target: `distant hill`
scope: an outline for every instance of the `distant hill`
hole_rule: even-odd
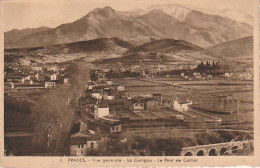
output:
[[[122,62],[122,63],[127,65],[132,64],[137,64],[141,62],[147,62],[148,64],[152,64],[165,63],[167,64],[171,62],[183,62],[195,64],[200,62],[203,61],[208,61],[206,60],[215,61],[220,60],[220,58],[214,56],[214,54],[209,51],[198,46],[182,40],[164,39],[162,40],[158,40],[147,43],[144,44],[136,47],[134,47],[125,52],[123,57],[114,58],[97,61],[97,63],[101,63],[102,62],[107,63],[111,63]]]
[[[51,55],[60,54],[65,54],[80,53],[101,52],[119,52],[121,51],[122,53],[131,48],[135,46],[134,45],[128,42],[126,42],[117,38],[98,38],[100,39],[96,39],[87,41],[81,41],[73,43],[54,45],[43,47],[24,48],[18,49],[6,49],[5,52],[20,52],[30,54],[30,53],[41,54],[53,54]]]
[[[241,57],[248,57],[248,56],[253,58],[253,36],[249,36],[247,37],[241,38],[234,40],[222,43],[215,46],[209,48],[209,50],[213,52],[215,54],[221,57],[232,58],[236,58],[234,59]]]
[[[28,65],[32,62],[36,62],[41,64],[52,63],[64,62],[71,61],[83,58],[86,58],[87,61],[108,58],[112,58],[121,56],[125,52],[134,46],[130,43],[116,38],[100,38],[94,40],[75,42],[76,43],[71,43],[55,45],[43,47],[21,48],[5,49],[5,62],[16,62],[24,65]]]
[[[238,64],[235,66],[234,67],[238,69],[240,68],[247,69],[253,69],[253,42],[253,36],[249,36],[247,37],[241,38],[234,40],[222,43],[218,45],[209,48],[207,49],[219,57],[224,58],[222,59],[228,62]]]
[[[130,49],[124,54],[130,54],[138,52],[153,52],[168,53],[182,51],[188,50],[191,51],[198,51],[203,53],[212,54],[211,52],[198,46],[188,42],[182,40],[166,39],[161,39],[163,40],[158,40],[147,43],[144,44]]]
[[[5,45],[9,45],[7,44],[15,42],[21,39],[26,36],[39,32],[50,30],[52,28],[44,27],[40,27],[38,28],[31,28],[33,29],[28,28],[20,30],[16,29],[14,29],[4,33],[4,37],[5,37],[4,41]]]
[[[122,12],[116,11],[110,7],[98,8],[90,12],[85,16],[71,23],[63,24],[55,28],[28,34],[28,35],[13,41],[5,34],[5,48],[14,48],[35,47],[53,45],[83,41],[101,38],[107,38],[118,37],[123,40],[138,45],[155,40],[169,38],[183,40],[204,48],[213,46],[217,44],[243,37],[253,35],[253,27],[245,23],[238,22],[229,18],[220,16],[207,14],[199,11],[181,6],[172,5],[167,7],[167,11],[165,8],[159,9],[151,9],[137,12]]]
[[[121,40],[117,38],[98,38],[100,39],[96,39],[87,41],[81,41],[72,43],[62,44],[50,46],[45,47],[46,53],[51,54],[63,54],[78,53],[82,53],[101,52],[113,52],[122,53],[127,50],[133,47],[134,45],[128,42]]]

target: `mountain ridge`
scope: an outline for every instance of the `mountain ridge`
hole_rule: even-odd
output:
[[[112,63],[119,62],[127,66],[132,65],[139,65],[141,61],[144,64],[150,64],[148,65],[157,64],[181,63],[188,64],[198,64],[202,61],[208,60],[211,61],[217,61],[222,59],[217,57],[211,52],[198,46],[182,40],[166,39],[160,39],[162,40],[157,40],[150,42],[144,44],[130,49],[126,51],[122,57],[104,59],[95,61],[93,62],[98,64],[101,63],[108,64]]]
[[[118,37],[123,40],[139,45],[151,41],[151,39],[162,39],[166,38],[179,39],[187,41],[205,48],[227,41],[245,36],[252,35],[252,27],[244,23],[241,23],[219,16],[205,14],[194,10],[189,10],[186,16],[180,20],[174,18],[160,9],[153,10],[139,16],[133,16],[122,14],[122,12],[116,11],[110,7],[105,7],[103,8],[98,8],[91,11],[86,15],[79,19],[73,22],[61,25],[55,28],[44,31],[37,32],[26,36],[14,42],[9,43],[5,43],[5,48],[14,48],[33,47],[44,46],[90,40],[100,38],[105,38]]]

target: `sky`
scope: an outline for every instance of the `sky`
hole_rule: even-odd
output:
[[[100,8],[107,6],[109,6],[118,11],[126,11],[138,9],[144,9],[149,7],[153,5],[172,4],[184,4],[207,9],[215,10],[228,9],[232,9],[239,10],[248,14],[252,14],[253,7],[252,2],[255,0],[84,0],[86,1],[76,0],[73,1],[69,0],[47,0],[43,1],[37,0],[6,0],[1,4],[3,5],[4,21],[4,32],[14,29],[35,28],[43,26],[50,27],[56,27],[62,24],[72,22],[84,16],[89,12],[94,9],[99,7]]]

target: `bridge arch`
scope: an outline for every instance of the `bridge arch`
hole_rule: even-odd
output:
[[[228,153],[226,153],[227,151],[227,147],[222,147],[220,150],[220,155],[224,155]]]
[[[217,148],[209,148],[208,151],[208,155],[211,156],[217,156],[218,155],[218,151]]]
[[[253,140],[249,140],[251,141],[238,141],[232,142],[218,143],[214,144],[202,145],[186,147],[182,148],[181,156],[203,156],[207,155],[212,156],[225,155],[229,155],[233,153],[238,153],[240,149],[242,149],[247,145],[251,145],[253,142]],[[204,150],[204,152],[200,151],[203,150]]]
[[[200,149],[196,151],[196,156],[203,156],[207,155],[207,153],[204,149]]]
[[[193,156],[193,153],[189,151],[185,153],[184,156]]]
[[[233,146],[231,150],[233,154],[234,153],[238,153],[238,146]]]

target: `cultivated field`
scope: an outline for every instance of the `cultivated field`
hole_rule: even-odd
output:
[[[194,109],[188,112],[180,113],[185,117],[186,121],[206,121],[213,122],[220,119],[225,123],[234,124],[226,126],[232,128],[231,127],[235,125],[241,129],[252,129],[254,117],[253,116],[254,112],[253,107],[253,81],[234,81],[230,80],[196,81],[175,81],[174,78],[142,78],[140,79],[116,79],[116,82],[122,84],[126,86],[126,94],[133,95],[149,95],[153,94],[158,93],[162,94],[163,98],[177,98],[175,97],[187,98],[195,102],[203,102],[203,100],[210,100],[214,101],[217,97],[221,96],[230,95],[238,98],[240,102],[239,107],[235,106],[233,110],[236,111],[232,114],[220,114],[202,110]],[[151,120],[159,118],[161,119],[165,119],[176,116],[178,112],[172,109],[167,107],[163,107],[156,110],[149,110],[149,113],[135,113],[138,115],[137,118],[144,119],[149,119]],[[244,126],[238,123],[240,122],[244,123]],[[174,86],[173,83],[178,83],[178,84]],[[221,126],[224,128],[225,126]]]

